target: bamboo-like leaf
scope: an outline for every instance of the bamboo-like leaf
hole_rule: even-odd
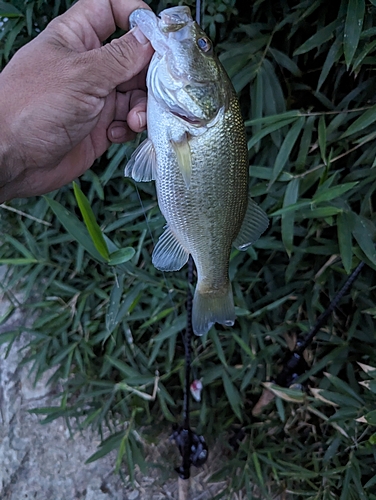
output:
[[[332,216],[337,215],[343,212],[343,209],[332,206],[331,206],[326,207],[313,208],[310,210],[302,210],[297,214],[300,219],[300,217],[304,219],[306,218],[311,219],[320,218],[324,218]]]
[[[103,258],[96,248],[84,224],[78,220],[75,216],[59,203],[49,197],[45,197],[45,199],[52,210],[60,222],[72,237],[79,243],[89,252],[91,256],[100,261],[104,262]]]
[[[368,365],[363,363],[357,362],[358,364],[361,368],[367,375],[371,376],[376,379],[376,367]]]
[[[326,130],[325,117],[326,116],[322,115],[319,120],[318,129],[318,138],[321,157],[324,163],[327,164],[326,157]]]
[[[282,236],[282,240],[288,255],[291,256],[293,245],[294,228],[295,216],[295,210],[290,212],[286,212],[282,215],[281,228]],[[287,207],[296,203],[298,198],[300,181],[296,178],[289,182],[287,186],[285,194],[283,203],[283,207]]]
[[[248,120],[244,122],[245,126],[249,126],[253,125],[257,123],[268,124],[276,124],[277,122],[287,120],[291,118],[297,118],[303,115],[300,112],[296,110],[291,110],[293,111],[289,111],[272,116],[265,116],[261,118],[256,119]]]
[[[35,5],[35,3],[33,2],[29,2],[26,8],[26,24],[28,35],[30,36],[32,35],[33,23],[33,13]]]
[[[268,59],[265,59],[263,65],[265,72],[264,80],[265,84],[264,93],[264,108],[269,111],[265,114],[272,115],[277,113],[282,115],[286,110],[286,106],[282,88],[279,79],[276,74],[274,67]],[[267,98],[269,102],[266,101]]]
[[[123,320],[130,310],[130,309],[143,289],[145,288],[145,284],[141,282],[134,286],[134,288],[127,292],[126,296],[119,309],[118,314],[116,318],[116,322],[119,323]]]
[[[326,372],[324,372],[324,374],[336,388],[344,394],[346,395],[346,394],[350,396],[350,397],[358,400],[359,404],[364,405],[364,400],[360,397],[361,396],[350,387],[351,386],[339,378],[330,373]]]
[[[352,238],[350,221],[348,216],[345,211],[337,216],[337,234],[340,252],[341,257],[343,265],[347,274],[351,273],[352,263]]]
[[[251,88],[251,93],[252,119],[256,120],[261,118],[263,113],[263,68],[261,67],[258,72],[256,76],[254,84]],[[256,135],[260,131],[262,126],[260,122],[256,122],[252,127],[253,136]]]
[[[211,339],[214,345],[216,353],[217,353],[218,357],[223,365],[227,367],[227,363],[226,359],[221,343],[219,339],[218,332],[216,332],[214,328],[212,328],[209,333],[208,335]]]
[[[35,256],[19,241],[15,238],[10,235],[6,234],[2,235],[3,242],[8,242],[19,252],[27,259],[33,259]]]
[[[115,472],[118,473],[122,463],[124,454],[129,447],[129,435],[128,430],[124,433],[123,437],[120,442],[118,449],[115,465]],[[130,478],[131,480],[131,475],[133,472],[133,463],[132,456],[130,457],[131,463],[129,464],[130,472]]]
[[[263,486],[264,482],[263,476],[262,474],[261,465],[258,457],[256,452],[253,452],[252,455],[252,459],[256,473],[258,479],[261,485]],[[265,491],[266,491],[264,487],[263,489]]]
[[[285,126],[288,125],[293,122],[296,122],[296,118],[288,118],[290,119],[283,120],[276,123],[274,123],[263,128],[252,137],[248,142],[248,150],[249,150],[256,145],[261,141],[261,139],[275,131],[280,129]]]
[[[124,430],[112,435],[101,443],[99,446],[99,450],[89,457],[85,462],[87,464],[91,463],[103,457],[113,450],[117,449],[124,435]]]
[[[274,48],[269,48],[270,53],[272,54],[277,63],[289,71],[295,76],[300,77],[302,73],[301,71],[295,62],[284,53]]]
[[[262,384],[275,395],[286,401],[294,403],[302,403],[305,398],[305,394],[303,391],[282,387],[275,384],[268,382]]]
[[[294,56],[298,55],[303,54],[315,48],[317,48],[329,40],[334,36],[335,30],[341,22],[338,19],[321,29],[302,44],[299,48],[294,51]]]
[[[367,484],[364,484],[364,488],[367,489],[375,486],[376,484],[376,475],[375,475],[365,483]],[[373,434],[369,439],[370,444],[373,446],[376,444],[376,434]],[[376,7],[376,0],[373,1],[375,2],[374,4]]]
[[[375,229],[371,222],[363,217],[352,212],[348,215],[351,221],[352,229],[352,233],[358,244],[361,249],[368,258],[373,264],[376,264],[376,251],[374,239]]]
[[[340,406],[338,407],[344,406],[348,408],[350,407],[359,408],[359,400],[352,397],[341,393],[327,390],[319,389],[310,389],[314,396],[326,402],[335,406]]]
[[[266,58],[263,63],[264,73],[264,83],[263,96],[264,100],[263,107],[265,115],[270,115],[283,114],[285,111],[285,100],[280,82],[275,72],[273,65]],[[280,147],[283,138],[281,128],[271,134],[272,140],[277,147]]]
[[[376,121],[376,104],[362,114],[356,121],[349,126],[346,132],[340,138],[344,138],[359,132],[364,129],[370,125],[374,124]]]
[[[131,260],[135,253],[135,251],[132,247],[128,247],[126,248],[120,249],[110,254],[109,255],[108,265],[119,265]]]
[[[249,357],[253,360],[255,359],[255,355],[252,351],[250,347],[245,343],[243,339],[241,339],[238,335],[234,333],[233,336],[234,339]]]
[[[222,373],[222,378],[225,391],[228,400],[235,414],[241,422],[242,421],[241,406],[241,398],[238,390],[232,382],[224,369]]]
[[[17,333],[19,332],[9,331],[11,332],[6,332],[0,333],[0,346],[5,343],[6,344],[8,344],[12,345],[12,344],[19,334]]]
[[[2,325],[12,314],[15,308],[13,305],[11,305],[5,310],[0,312],[0,325]]]
[[[324,201],[329,201],[338,198],[344,194],[358,185],[358,182],[349,182],[344,184],[328,188],[326,187],[323,189],[319,189],[317,193],[313,196],[312,203],[317,204]]]
[[[101,230],[97,222],[89,202],[87,198],[77,184],[73,182],[74,193],[86,226],[94,244],[96,248],[100,254],[105,260],[109,260],[109,252]]]
[[[0,1],[0,18],[3,17],[7,18],[18,17],[23,17],[23,13],[13,5],[10,3],[2,1]]]
[[[109,304],[106,316],[106,327],[108,334],[111,334],[115,328],[118,324],[117,319],[119,311],[121,298],[124,290],[124,275],[119,275],[121,276],[116,277],[115,282],[111,291]]]
[[[40,261],[32,257],[30,258],[6,258],[0,259],[0,264],[7,265],[12,265],[21,266],[39,263]]]
[[[112,366],[116,367],[122,374],[126,379],[131,378],[140,378],[141,374],[135,370],[135,369],[125,363],[121,360],[120,359],[116,359],[106,354],[105,359],[110,362]]]
[[[153,338],[153,342],[157,343],[158,342],[165,340],[176,334],[184,329],[186,325],[186,319],[185,315],[181,315],[174,319],[174,320],[171,325],[166,328],[164,328]]]
[[[316,117],[314,116],[309,116],[306,121],[306,122],[300,143],[299,153],[296,162],[296,166],[297,170],[301,170],[305,167],[307,160],[309,149],[311,145],[313,129]]]
[[[321,71],[316,90],[319,91],[321,87],[325,81],[334,65],[339,59],[342,53],[342,42],[338,36],[331,46],[329,50]]]
[[[374,51],[376,48],[376,40],[374,40],[368,44],[366,44],[362,51],[356,56],[353,62],[353,70],[355,73],[359,66],[360,67],[364,60],[369,54],[369,53]]]
[[[325,393],[329,391],[323,391],[322,389],[314,388],[310,388],[310,392],[312,393],[315,398],[324,403],[329,404],[333,406],[338,406],[338,404],[330,399],[329,399],[322,393],[325,392]]]
[[[238,93],[255,78],[256,73],[258,64],[251,62],[248,64],[232,78],[232,81],[236,92]]]
[[[348,69],[352,61],[358,45],[362,29],[365,10],[365,0],[348,0],[348,5],[345,25],[344,30],[344,51],[345,61]]]
[[[13,22],[15,23],[12,29],[8,35],[4,46],[4,55],[6,60],[8,60],[16,39],[25,26],[25,21],[22,17],[21,19],[9,21],[9,22]]]
[[[369,424],[375,426],[376,424],[376,410],[374,410],[364,415],[364,417],[365,421]]]
[[[275,182],[285,166],[289,158],[291,152],[305,123],[305,118],[301,117],[296,120],[287,134],[278,153],[273,169],[273,174],[267,189],[271,187],[274,182]]]

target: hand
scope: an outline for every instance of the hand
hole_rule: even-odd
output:
[[[105,152],[111,142],[122,142],[132,139],[136,133],[145,129],[146,119],[145,71],[153,52],[150,43],[137,28],[103,46],[102,42],[114,32],[117,26],[127,30],[129,14],[137,8],[149,8],[142,0],[80,0],[66,12],[53,20],[40,35],[17,52],[0,75],[0,202],[14,198],[46,193],[67,184],[87,170],[99,156]]]

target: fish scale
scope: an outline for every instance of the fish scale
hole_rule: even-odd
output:
[[[155,180],[159,206],[168,223],[153,252],[153,263],[159,270],[172,271],[180,269],[192,254],[197,270],[197,285],[193,300],[192,323],[194,332],[198,335],[206,333],[215,322],[231,327],[235,322],[235,312],[231,284],[229,278],[229,264],[231,245],[244,251],[266,229],[268,222],[266,215],[248,196],[248,155],[245,131],[238,100],[230,80],[212,49],[211,40],[193,20],[189,8],[180,6],[161,11],[160,19],[148,10],[137,10],[131,14],[131,25],[137,25],[150,40],[156,52],[150,64],[147,77],[148,95],[147,119],[148,123],[148,138],[133,154],[124,173],[138,181]]]

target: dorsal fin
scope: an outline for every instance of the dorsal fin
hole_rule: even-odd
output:
[[[256,241],[267,228],[269,224],[268,218],[264,211],[256,204],[249,195],[247,210],[240,230],[233,244],[238,250],[246,250],[250,245]]]

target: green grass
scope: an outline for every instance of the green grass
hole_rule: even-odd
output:
[[[375,95],[376,1],[255,1],[249,9],[228,0],[207,1],[205,23],[240,96],[249,142],[251,192],[272,220],[269,230],[245,253],[233,250],[230,267],[238,319],[232,330],[216,329],[194,342],[193,374],[204,381],[203,403],[192,403],[191,423],[210,440],[227,440],[233,429],[242,426],[247,434],[239,449],[214,479],[230,478],[233,491],[246,488],[250,499],[256,488],[263,499],[284,492],[288,498],[327,499],[375,499],[375,376],[358,363],[376,367],[375,221],[376,151],[376,100]],[[55,370],[50,382],[61,382],[63,390],[54,407],[37,410],[47,422],[61,416],[103,433],[109,428],[112,432],[93,459],[113,449],[118,450],[118,468],[143,463],[143,451],[135,431],[165,422],[180,422],[181,414],[184,351],[180,334],[185,325],[186,271],[162,274],[151,266],[151,251],[165,223],[157,205],[153,183],[134,184],[123,176],[123,169],[135,145],[116,145],[79,180],[75,189],[70,185],[43,198],[13,200],[10,206],[40,221],[0,208],[1,230],[0,264],[7,265],[7,280],[1,285],[11,299],[16,288],[23,290],[24,304],[12,299],[14,306],[36,316],[23,357],[37,378],[52,366]],[[307,333],[361,259],[368,263],[352,289],[317,336],[306,357],[311,369],[300,380],[308,384],[307,393],[296,393],[297,402],[291,402],[291,394],[282,392],[255,417],[251,413],[267,382],[278,374],[280,361],[298,334]],[[20,0],[11,4],[19,13],[5,22],[0,48],[3,63],[66,5],[59,2],[24,3]],[[3,333],[0,342],[11,343],[22,331]],[[159,391],[154,401],[152,395],[157,375]]]

